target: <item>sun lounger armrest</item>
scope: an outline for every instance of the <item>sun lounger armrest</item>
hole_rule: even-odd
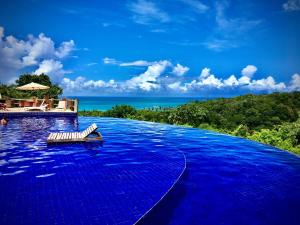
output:
[[[97,126],[94,122],[92,125],[87,128],[87,129],[82,132],[81,133],[81,137],[84,138],[85,138],[90,134],[97,129]]]

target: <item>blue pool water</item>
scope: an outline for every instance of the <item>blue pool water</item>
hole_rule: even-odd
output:
[[[300,158],[284,151],[240,138],[236,138],[202,130],[145,122],[119,119],[78,117],[78,119],[64,118],[19,118],[11,119],[7,127],[0,127],[0,214],[0,224],[133,224],[156,204],[156,206],[138,223],[145,224],[266,224],[300,225]],[[105,140],[102,146],[98,144],[56,145],[47,147],[45,140],[48,132],[82,130],[94,121],[99,127]]]

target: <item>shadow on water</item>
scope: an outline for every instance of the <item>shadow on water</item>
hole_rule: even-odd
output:
[[[188,170],[187,167],[182,176],[179,180],[166,196],[147,214],[136,224],[139,225],[163,225],[170,224],[172,218],[174,213],[175,208],[177,207],[184,198],[186,194],[186,188],[185,181],[188,177]]]

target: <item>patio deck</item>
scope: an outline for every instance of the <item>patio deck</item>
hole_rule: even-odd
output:
[[[31,116],[77,116],[78,101],[77,99],[73,100],[66,100],[67,104],[66,109],[57,109],[54,104],[54,106],[53,106],[49,109],[45,111],[39,110],[34,109],[30,110],[26,107],[8,107],[4,110],[0,110],[0,118],[4,117],[12,117]],[[72,102],[72,108],[69,107],[67,103]],[[21,101],[21,99],[17,99],[19,100],[13,100],[16,101]],[[57,102],[59,100],[53,100]]]

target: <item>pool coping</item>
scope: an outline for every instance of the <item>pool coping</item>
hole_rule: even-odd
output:
[[[36,117],[34,116],[41,117],[51,117],[49,116],[58,117],[77,117],[77,112],[50,112],[36,111],[18,112],[9,112],[1,111],[0,113],[0,117],[6,117],[10,118],[15,117]]]

